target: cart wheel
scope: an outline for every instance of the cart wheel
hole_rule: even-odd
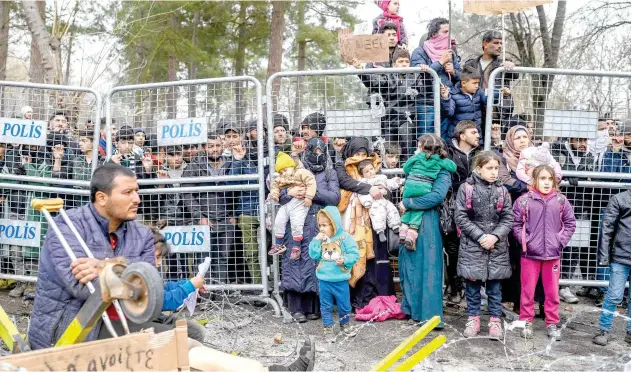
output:
[[[136,324],[140,324],[148,322],[157,318],[161,314],[164,297],[164,289],[162,279],[156,268],[145,262],[138,262],[131,264],[125,268],[121,277],[122,280],[140,288],[140,295],[137,300],[126,300],[120,301],[123,311],[129,320]]]

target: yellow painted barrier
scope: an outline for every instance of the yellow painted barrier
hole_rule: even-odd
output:
[[[414,333],[406,339],[396,348],[370,370],[371,372],[386,371],[400,359],[419,342],[433,329],[440,323],[440,316],[434,316],[422,326]],[[411,369],[415,365],[429,355],[446,341],[445,336],[438,336],[412,356],[402,363],[398,368],[409,366],[411,367],[405,370]],[[414,361],[414,364],[409,364]]]

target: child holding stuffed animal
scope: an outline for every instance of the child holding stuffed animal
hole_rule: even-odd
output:
[[[400,0],[376,0],[375,3],[380,7],[383,12],[383,14],[375,18],[373,22],[373,29],[372,34],[378,34],[381,27],[388,23],[394,24],[397,28],[398,46],[407,50],[408,38],[406,30],[403,23],[403,17],[399,16]]]
[[[342,219],[337,208],[333,206],[328,206],[318,212],[317,219],[319,233],[309,244],[309,254],[311,258],[318,261],[318,265],[316,269],[316,276],[319,281],[320,304],[325,337],[328,342],[336,342],[336,335],[333,328],[333,315],[334,301],[338,309],[341,333],[348,337],[354,337],[356,333],[349,324],[351,310],[350,291],[348,282],[351,277],[351,269],[360,257],[359,250],[354,238],[345,231],[342,225]]]
[[[533,179],[530,170],[531,170],[540,165],[548,165],[554,170],[556,179],[558,184],[562,179],[562,171],[560,165],[550,153],[550,147],[548,143],[544,142],[539,146],[533,146],[526,148],[521,152],[516,171],[516,177],[523,182],[533,187]]]

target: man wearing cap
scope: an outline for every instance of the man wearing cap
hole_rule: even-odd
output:
[[[236,203],[239,193],[220,191],[212,192],[205,192],[187,193],[182,196],[186,211],[196,225],[208,225],[210,229],[210,241],[208,245],[210,250],[211,264],[211,278],[213,284],[229,282],[229,278],[234,273],[229,271],[229,258],[234,249],[236,232],[235,227],[237,212]],[[222,141],[218,134],[209,133],[206,145],[205,153],[192,160],[183,173],[182,178],[198,178],[214,176],[222,176],[238,174],[238,168],[244,167],[243,160],[246,154],[244,146],[234,146],[231,157],[222,156],[223,146]],[[198,187],[227,185],[225,181],[213,182],[201,181],[195,183],[183,185],[183,187]],[[224,133],[236,132],[239,138],[238,128],[233,124],[226,123]],[[229,141],[235,142],[232,135]]]

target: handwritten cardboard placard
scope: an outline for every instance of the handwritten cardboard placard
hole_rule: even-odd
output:
[[[495,15],[509,13],[517,13],[521,11],[541,5],[552,3],[552,0],[515,0],[511,1],[503,0],[464,0],[464,13],[469,13],[481,15]]]
[[[350,65],[353,59],[355,59],[362,63],[371,62],[389,62],[389,53],[388,40],[387,36],[383,34],[365,35],[353,35],[350,30],[338,30],[338,38],[342,61]]]

